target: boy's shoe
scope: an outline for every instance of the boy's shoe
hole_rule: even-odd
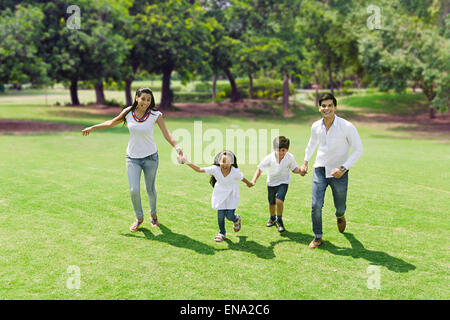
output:
[[[346,226],[346,222],[345,217],[340,217],[342,218],[337,218],[337,224],[339,232],[342,233],[345,231]]]
[[[319,247],[322,243],[322,238],[314,238],[309,245],[309,248],[313,249]]]
[[[268,227],[274,226],[276,222],[276,220],[274,217],[273,219],[271,218],[270,217],[266,225]]]
[[[234,223],[234,227],[233,228],[234,232],[236,232],[240,231],[241,227],[241,216],[239,215],[237,215],[238,219],[238,221]]]
[[[285,231],[284,225],[282,221],[283,220],[278,220],[277,218],[276,222],[278,229],[279,232],[281,232]]]

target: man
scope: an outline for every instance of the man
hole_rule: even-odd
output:
[[[332,94],[326,93],[319,98],[319,104],[318,108],[322,115],[322,119],[313,123],[311,130],[311,136],[305,152],[304,162],[300,169],[301,175],[305,175],[308,170],[308,163],[318,145],[319,145],[314,166],[314,170],[312,186],[312,207],[311,212],[313,232],[315,236],[309,246],[311,249],[316,248],[322,244],[322,209],[324,202],[325,192],[328,185],[331,187],[333,196],[338,229],[342,234],[346,226],[345,214],[348,183],[348,173],[349,169],[359,158],[364,150],[358,133],[355,127],[348,121],[335,115],[337,108],[337,102],[335,98]],[[353,147],[353,153],[349,155],[350,147]]]

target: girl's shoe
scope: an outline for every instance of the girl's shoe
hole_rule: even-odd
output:
[[[240,231],[241,227],[241,219],[240,215],[237,215],[238,219],[238,221],[234,223],[234,227],[233,228],[234,232],[236,232]]]
[[[319,247],[322,243],[322,238],[314,238],[309,245],[309,248],[313,249]]]
[[[137,220],[130,226],[130,231],[132,232],[136,232],[141,224],[143,223],[143,218],[141,221]]]
[[[215,237],[214,241],[215,240],[217,242],[221,242],[226,239],[226,236],[220,233]]]

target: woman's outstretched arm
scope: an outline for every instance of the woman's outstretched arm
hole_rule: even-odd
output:
[[[122,111],[119,115],[112,119],[96,125],[88,127],[82,130],[83,137],[84,136],[88,136],[91,131],[101,129],[105,129],[113,127],[119,124],[124,121],[125,115],[129,110],[132,107],[128,107],[123,110]]]

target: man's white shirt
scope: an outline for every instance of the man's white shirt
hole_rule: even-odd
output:
[[[295,158],[291,153],[287,152],[282,160],[278,163],[277,157],[275,152],[273,152],[264,158],[258,166],[258,168],[263,172],[267,169],[267,186],[277,186],[281,184],[289,184],[290,180],[290,172],[298,166],[295,160]]]
[[[348,169],[357,161],[362,154],[363,150],[362,143],[357,130],[352,123],[335,115],[335,119],[327,133],[323,118],[313,123],[311,130],[311,136],[305,152],[305,161],[309,161],[318,145],[319,145],[315,162],[314,167],[325,167],[326,177],[331,178],[331,173],[333,169],[343,166]],[[353,147],[353,152],[349,156],[350,148]]]

